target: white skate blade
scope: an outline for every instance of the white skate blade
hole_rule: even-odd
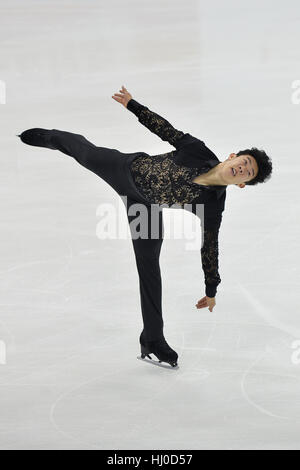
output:
[[[154,359],[150,359],[147,357],[143,358],[140,356],[138,356],[137,359],[148,363],[154,365],[164,368],[169,369],[179,369],[178,363],[175,367],[172,366],[168,363],[163,362],[159,362],[159,361]]]

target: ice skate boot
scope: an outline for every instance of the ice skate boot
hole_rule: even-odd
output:
[[[23,143],[33,146],[44,147],[52,149],[56,149],[55,148],[50,142],[51,134],[51,130],[44,129],[40,128],[34,128],[23,131],[20,135],[18,135]]]
[[[178,361],[178,355],[168,344],[164,338],[154,341],[146,341],[144,337],[143,331],[140,336],[141,356],[138,358],[159,366],[164,367],[171,368],[161,363],[167,363],[173,368],[178,368],[177,359]],[[154,360],[149,354],[154,354],[158,360]]]

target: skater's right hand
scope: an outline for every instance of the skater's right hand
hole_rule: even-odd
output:
[[[127,108],[128,101],[129,102],[132,98],[132,96],[123,85],[122,88],[118,91],[120,91],[120,94],[116,93],[112,96],[113,99],[118,102],[125,106]]]
[[[208,307],[210,312],[212,312],[216,304],[215,297],[214,298],[210,298],[210,297],[205,296],[201,299],[200,299],[196,305],[196,306],[198,309]]]

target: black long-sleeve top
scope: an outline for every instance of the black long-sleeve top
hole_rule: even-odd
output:
[[[200,218],[203,226],[201,254],[202,266],[205,278],[206,292],[207,297],[214,297],[221,280],[219,273],[218,258],[218,238],[226,196],[226,186],[211,186],[200,185],[192,181],[197,176],[207,172],[220,162],[214,153],[206,146],[204,142],[189,134],[175,129],[168,121],[131,98],[126,108],[137,116],[140,123],[164,140],[169,142],[177,150],[158,155],[151,156],[144,153],[132,161],[130,170],[135,184],[139,190],[151,203],[173,205],[183,205],[188,204],[191,211]],[[204,204],[204,222],[202,218],[202,213],[196,210],[198,204]]]

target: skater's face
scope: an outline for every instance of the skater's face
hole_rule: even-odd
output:
[[[255,178],[258,172],[258,166],[254,157],[246,154],[238,156],[232,152],[225,162],[223,169],[223,175],[224,179],[229,182],[226,184],[236,184],[241,188],[245,188],[245,183]]]

